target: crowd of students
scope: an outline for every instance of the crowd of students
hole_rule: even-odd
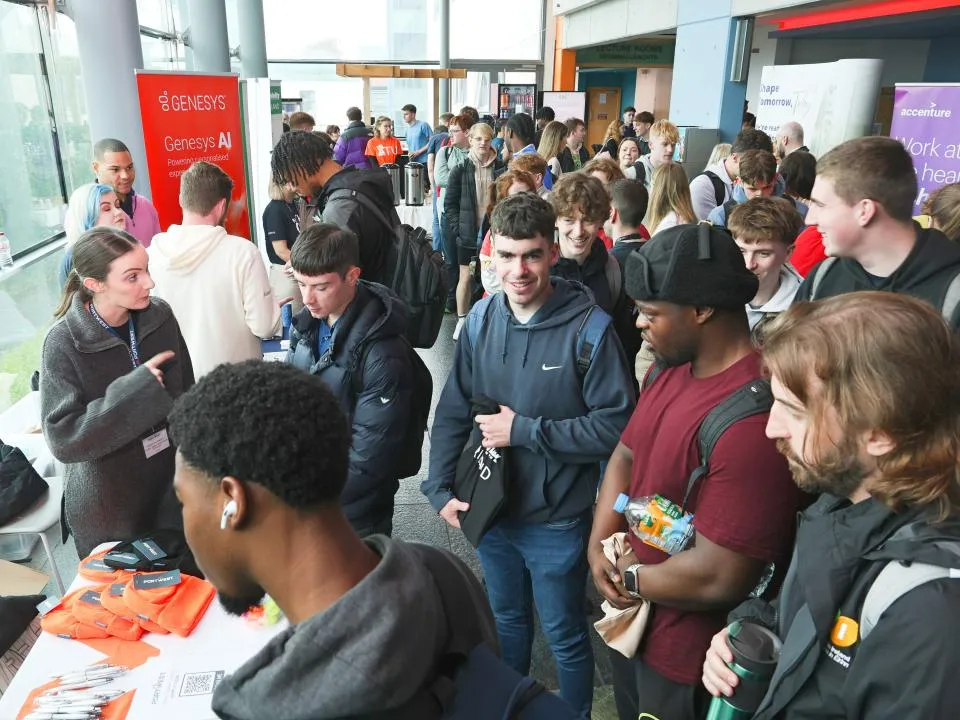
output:
[[[909,154],[898,141],[877,137],[851,139],[814,161],[795,122],[775,138],[747,127],[691,181],[673,158],[677,126],[628,108],[594,159],[583,147],[583,121],[517,114],[498,130],[468,108],[448,117],[442,140],[421,129],[411,152],[427,158],[438,211],[440,242],[455,287],[456,351],[430,425],[430,459],[420,487],[441,518],[455,530],[472,505],[456,491],[464,448],[475,444],[503,454],[510,478],[501,509],[477,544],[487,595],[459,560],[443,553],[443,583],[417,547],[390,538],[394,506],[426,369],[405,338],[408,307],[383,284],[395,213],[389,176],[368,164],[391,137],[386,122],[373,140],[353,107],[338,141],[301,129],[284,134],[272,153],[272,180],[286,237],[269,236],[272,264],[288,266],[303,306],[294,318],[286,364],[262,363],[259,340],[280,332],[282,298],[254,247],[221,228],[233,183],[217,166],[198,162],[181,177],[182,222],[141,241],[130,232],[133,173],[114,140],[98,146],[98,161],[131,180],[96,192],[98,220],[73,242],[63,303],[44,344],[40,380],[44,434],[66,469],[66,520],[82,556],[100,542],[135,538],[158,527],[182,527],[199,564],[230,609],[242,611],[270,594],[292,626],[217,688],[213,706],[222,717],[253,718],[288,707],[290,717],[424,717],[411,709],[450,647],[487,642],[519,674],[530,673],[534,607],[558,668],[559,694],[581,718],[591,714],[595,667],[583,591],[590,576],[611,615],[648,605],[652,613],[630,650],[610,649],[618,717],[705,718],[712,697],[737,696],[726,624],[734,619],[762,624],[781,638],[782,660],[755,717],[950,717],[960,700],[952,675],[958,657],[960,501],[960,254],[957,185],[930,195],[925,229],[911,216],[918,185]],[[614,506],[620,494],[672,502],[693,516],[693,539],[668,553],[630,533],[612,559],[604,544],[628,524]],[[756,408],[715,429],[706,447],[706,418],[744,394]],[[452,610],[443,588],[452,582],[476,601]],[[791,264],[802,240],[808,267]],[[298,214],[290,191],[310,200]]]

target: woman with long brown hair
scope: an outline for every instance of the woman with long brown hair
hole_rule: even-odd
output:
[[[43,433],[54,456],[65,465],[65,518],[81,558],[102,542],[129,540],[159,528],[181,528],[182,522],[172,489],[175,451],[167,434],[166,419],[174,400],[195,383],[191,361],[177,322],[168,304],[149,294],[154,285],[147,269],[148,253],[132,235],[114,228],[98,227],[84,233],[73,246],[73,265],[56,315],[58,319],[44,339],[40,375],[40,396]]]
[[[548,170],[552,175],[553,182],[560,177],[562,173],[559,156],[566,147],[566,142],[569,132],[564,122],[552,121],[544,127],[537,153],[547,162]]]
[[[697,220],[692,204],[687,176],[681,165],[674,163],[668,163],[657,167],[653,174],[648,213],[644,225],[651,229],[651,237],[662,230],[682,224],[695,224]]]

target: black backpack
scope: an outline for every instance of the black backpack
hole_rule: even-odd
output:
[[[710,457],[720,438],[732,425],[746,418],[769,412],[772,406],[773,399],[769,381],[762,379],[757,379],[749,382],[737,389],[709,412],[699,426],[697,435],[700,464],[690,475],[680,507],[685,509],[691,493],[698,481],[708,474]],[[658,362],[651,367],[642,384],[642,389],[649,387],[666,367]]]
[[[348,196],[352,197],[371,213],[376,219],[388,228],[395,240],[388,249],[385,258],[384,284],[401,298],[407,305],[410,311],[406,336],[413,347],[431,348],[438,337],[448,293],[448,277],[442,254],[434,250],[425,230],[404,224],[395,225],[372,199],[360,192],[350,189],[335,190],[330,199]]]
[[[433,392],[432,375],[422,359],[406,337],[402,338],[408,351],[412,370],[413,387],[409,420],[404,429],[404,436],[401,454],[395,460],[394,467],[397,479],[415,476],[419,473],[422,462],[422,446],[427,427]],[[366,353],[371,343],[364,343],[356,351],[351,374],[351,382],[354,398],[358,397],[363,388],[363,369]]]
[[[726,187],[721,178],[713,172],[708,170],[695,177],[703,176],[707,176],[714,188],[715,196],[716,206],[722,205],[726,196]]]

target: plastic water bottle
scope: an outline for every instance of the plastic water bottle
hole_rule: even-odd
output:
[[[625,494],[620,494],[614,504],[614,510],[624,513],[631,531],[644,543],[672,555],[683,551],[694,533],[694,528],[692,524],[693,515],[685,512],[673,502],[659,495],[630,498]]]
[[[10,241],[4,233],[0,230],[0,270],[12,269],[14,265],[12,254],[12,249]]]

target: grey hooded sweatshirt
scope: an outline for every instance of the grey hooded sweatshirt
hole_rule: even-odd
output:
[[[373,571],[327,610],[285,631],[218,685],[211,706],[222,720],[331,720],[387,711],[402,705],[437,676],[437,662],[451,641],[441,595],[431,574],[420,557],[419,545],[373,535],[365,541],[382,559]],[[481,636],[474,639],[497,649],[496,630],[480,583],[460,560],[446,552],[452,573],[459,573],[475,601],[474,607],[460,607],[459,612],[472,614],[470,621],[452,619],[452,627],[479,626]]]

